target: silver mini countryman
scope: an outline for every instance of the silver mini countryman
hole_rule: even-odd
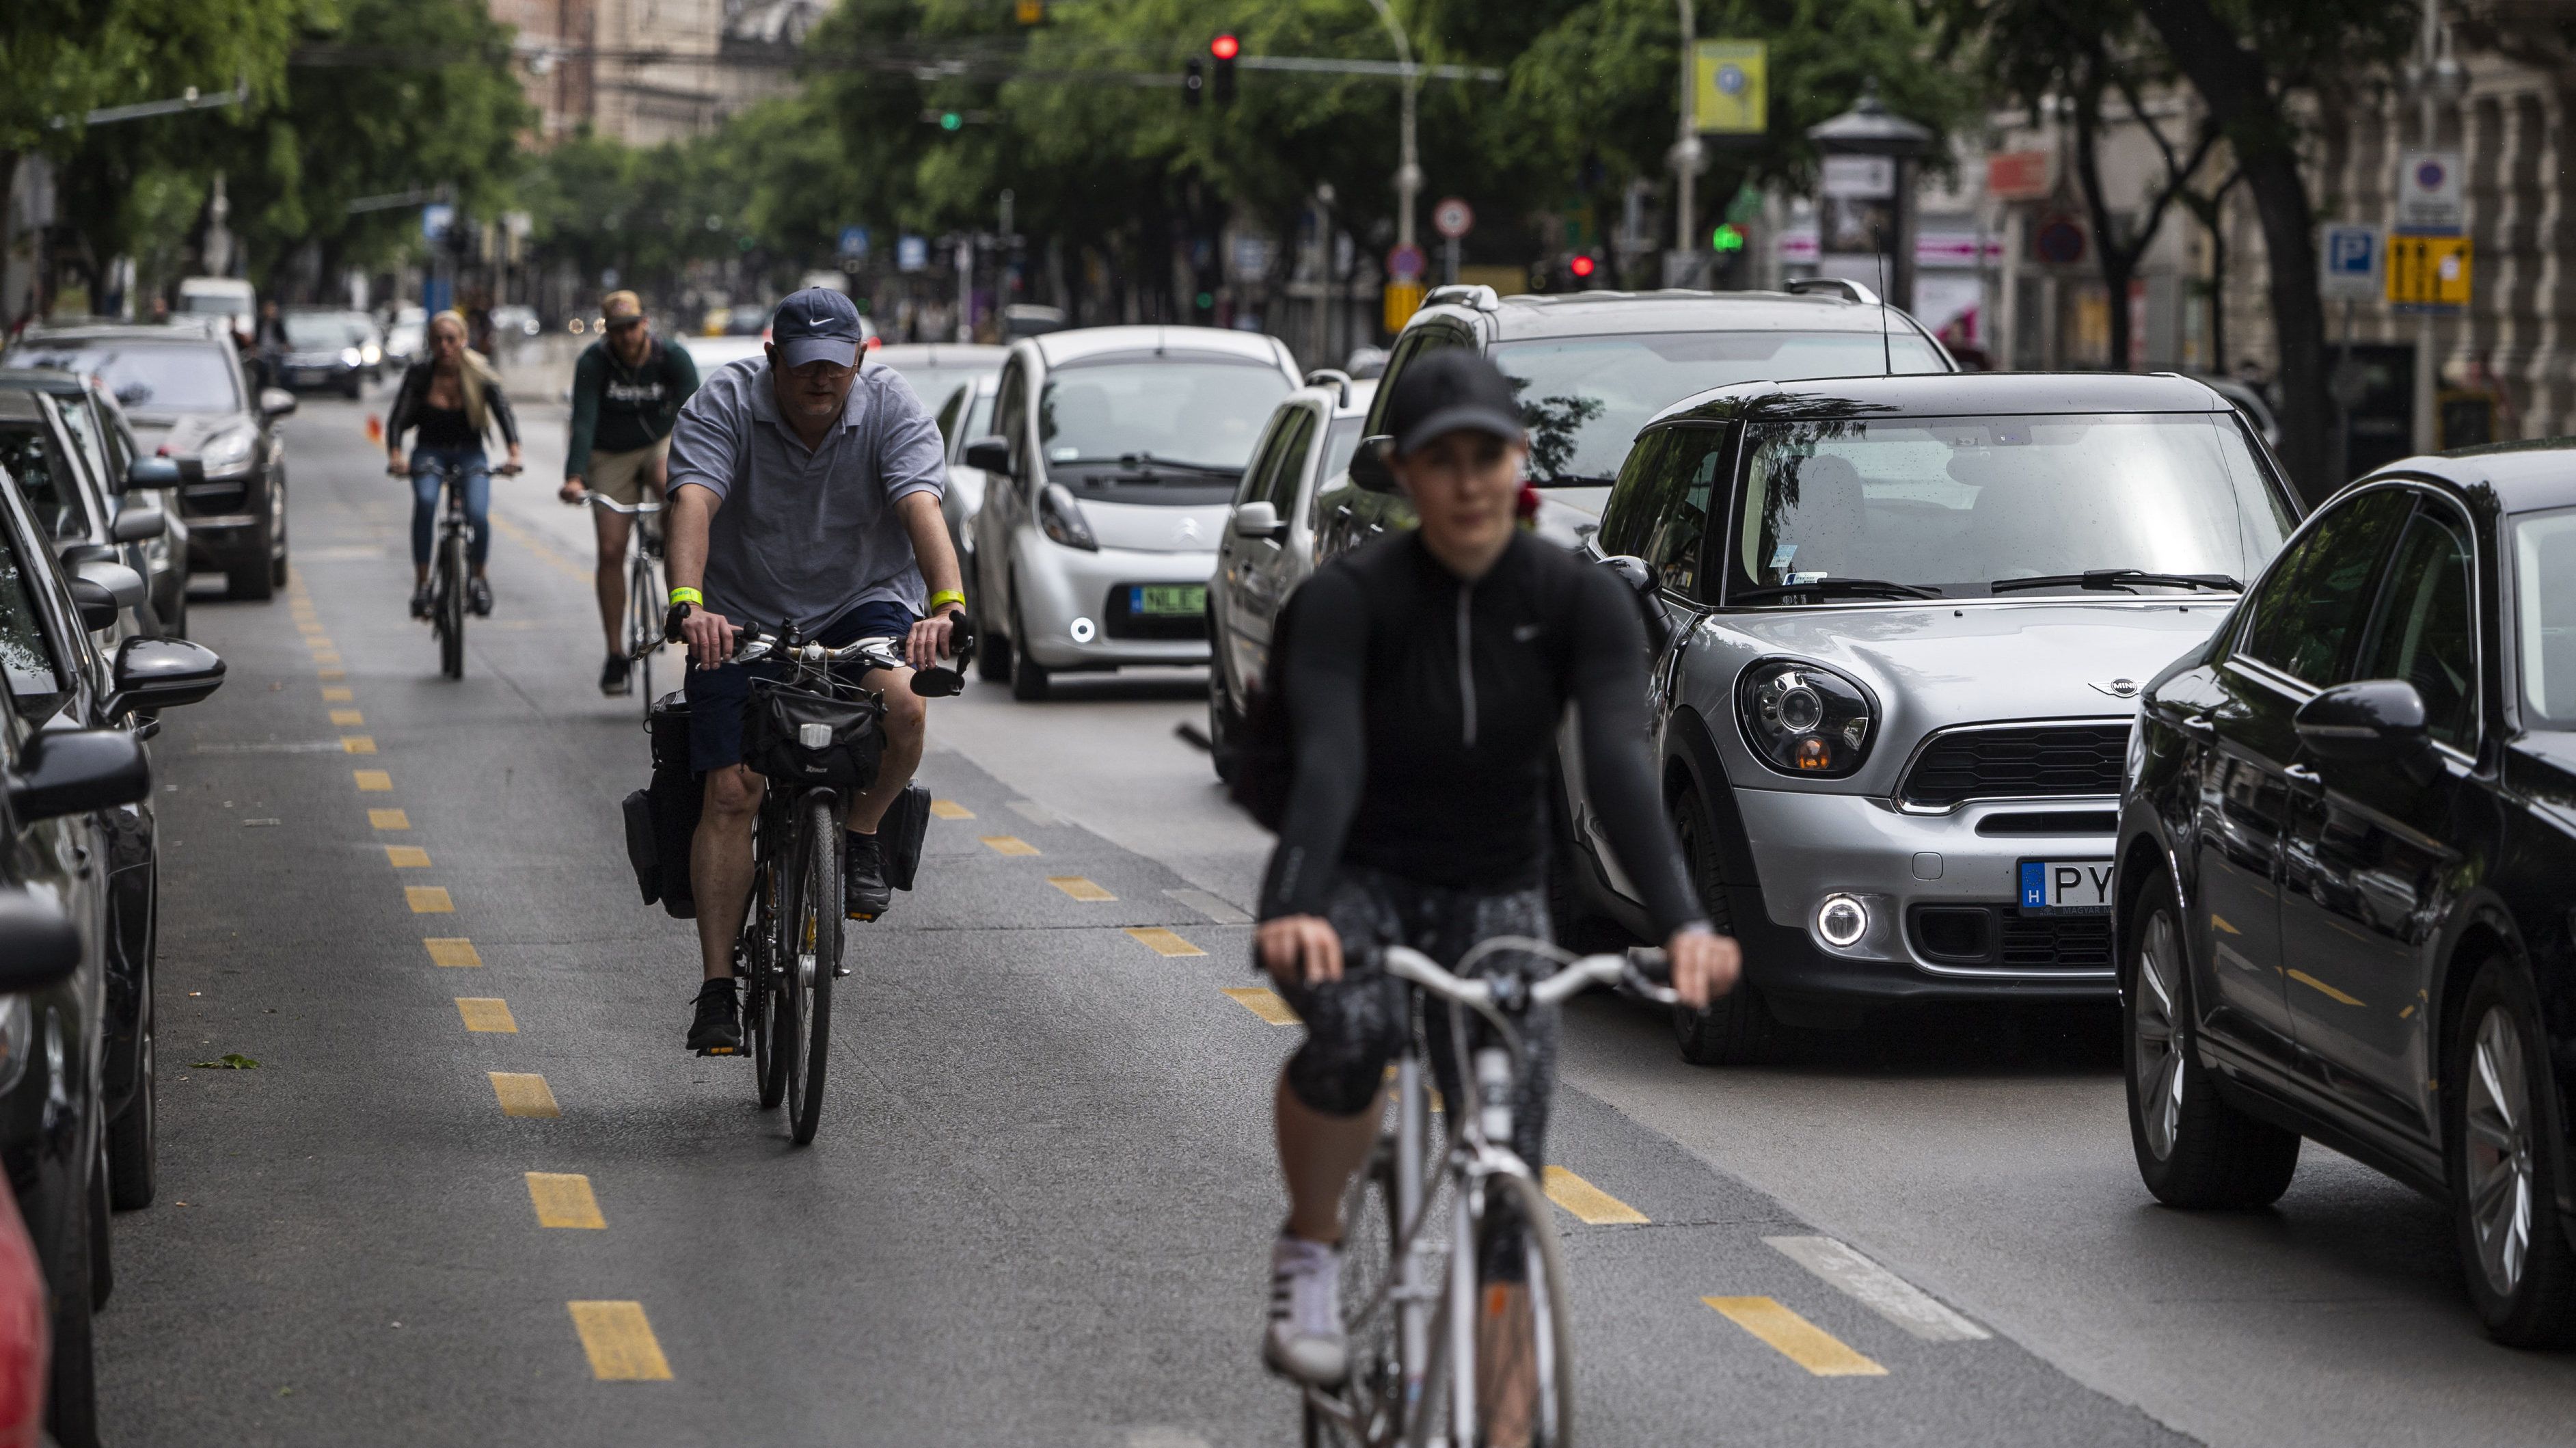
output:
[[[1655,622],[1649,704],[1669,807],[1712,917],[1744,942],[1746,983],[1710,1013],[1675,1015],[1682,1054],[1705,1065],[1761,1058],[1781,1024],[1854,1025],[1870,1006],[1932,1000],[2109,1000],[2114,986],[2109,889],[2117,804],[2139,685],[2211,633],[2296,523],[2299,508],[2262,443],[2222,396],[2179,376],[1966,374],[1740,385],[1700,394],[1658,414],[1638,435],[1588,552],[1632,581]],[[1566,927],[1643,921],[1583,792],[1575,750],[1566,750],[1555,894]]]

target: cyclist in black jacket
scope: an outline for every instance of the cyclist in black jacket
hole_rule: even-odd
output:
[[[1585,781],[1669,949],[1674,988],[1695,1008],[1731,988],[1741,966],[1735,942],[1712,932],[1682,868],[1645,749],[1645,638],[1624,583],[1516,526],[1526,442],[1508,381],[1483,357],[1461,348],[1422,356],[1400,374],[1389,401],[1390,463],[1421,523],[1326,564],[1291,599],[1287,651],[1274,665],[1290,718],[1296,776],[1263,889],[1255,955],[1308,1028],[1275,1093],[1276,1130],[1291,1212],[1274,1249],[1274,1295],[1263,1355],[1273,1369],[1312,1383],[1336,1382],[1346,1370],[1338,1298],[1339,1204],[1382,1119],[1384,1070],[1408,1032],[1401,985],[1377,966],[1380,946],[1401,942],[1451,966],[1479,939],[1550,933],[1542,878],[1547,760],[1566,704],[1580,705]],[[1516,1149],[1533,1167],[1542,1162],[1555,1021],[1533,1015],[1529,1096],[1516,1104]],[[1444,1008],[1431,1003],[1427,1035],[1444,1091],[1460,1100]],[[1526,1296],[1488,1297],[1487,1312],[1527,1313]],[[1510,1251],[1492,1269],[1509,1282],[1521,1257]]]

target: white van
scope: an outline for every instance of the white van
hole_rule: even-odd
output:
[[[192,277],[181,280],[179,290],[179,312],[184,315],[228,318],[229,330],[246,335],[254,333],[256,326],[256,300],[253,286],[245,279],[215,277]]]

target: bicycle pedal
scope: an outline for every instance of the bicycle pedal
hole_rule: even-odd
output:
[[[845,915],[848,920],[864,923],[872,923],[880,918],[880,912],[868,912],[850,911]]]
[[[739,1056],[745,1053],[740,1048],[734,1047],[715,1047],[698,1050],[696,1054],[701,1057],[726,1057]]]

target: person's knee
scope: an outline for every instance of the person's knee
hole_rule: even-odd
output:
[[[1367,1111],[1383,1086],[1387,1066],[1403,1046],[1401,1022],[1346,1021],[1310,1023],[1308,1040],[1287,1064],[1285,1076],[1290,1092],[1301,1105],[1320,1114],[1347,1117]]]
[[[758,778],[738,764],[711,772],[707,777],[704,814],[721,828],[734,828],[746,822],[757,811],[763,791]]]
[[[907,682],[885,689],[882,695],[884,710],[883,726],[891,739],[906,742],[917,742],[923,737],[926,727],[927,709],[925,699],[912,692]]]

